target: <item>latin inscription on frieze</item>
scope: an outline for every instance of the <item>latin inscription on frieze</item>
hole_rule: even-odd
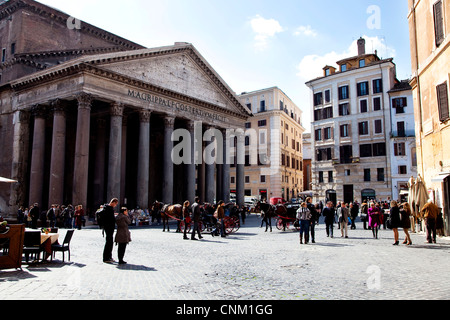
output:
[[[188,117],[192,115],[210,119],[211,120],[223,122],[228,122],[228,119],[220,114],[207,111],[185,104],[150,94],[128,89],[128,96],[137,99],[162,106],[172,111],[186,113]]]

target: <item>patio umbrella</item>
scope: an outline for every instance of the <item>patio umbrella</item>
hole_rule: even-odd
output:
[[[0,177],[0,182],[7,183],[15,183],[19,181],[9,179],[2,177]]]
[[[414,198],[415,200],[415,207],[417,214],[419,214],[423,206],[428,202],[429,198],[429,196],[425,184],[422,179],[420,175],[419,175],[416,181],[416,190]]]
[[[408,182],[408,202],[410,206],[412,213],[415,217],[416,214],[415,205],[415,184],[416,182],[413,176],[412,175],[410,179]]]

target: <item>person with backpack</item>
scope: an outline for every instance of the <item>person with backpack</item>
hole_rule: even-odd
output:
[[[115,263],[114,259],[112,258],[112,254],[114,243],[114,232],[116,223],[115,214],[115,207],[118,205],[119,201],[117,198],[113,198],[109,204],[105,205],[103,209],[98,214],[98,221],[99,225],[103,230],[103,235],[107,234],[106,235],[105,240],[105,244],[103,254],[103,263]]]
[[[311,242],[314,243],[315,243],[315,227],[318,222],[320,215],[317,211],[315,205],[312,204],[312,199],[311,197],[307,197],[306,200],[307,207],[309,210],[311,214],[310,224],[309,229],[311,236]]]

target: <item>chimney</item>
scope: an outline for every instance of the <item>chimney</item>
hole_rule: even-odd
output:
[[[364,55],[366,53],[365,50],[365,39],[361,37],[362,38],[358,39],[357,43],[358,49],[358,56]]]

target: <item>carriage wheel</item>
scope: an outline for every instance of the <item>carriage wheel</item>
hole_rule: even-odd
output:
[[[191,230],[191,224],[187,223],[189,224],[185,224],[184,220],[183,222],[182,220],[180,223],[180,229],[183,234],[186,226],[187,230],[186,231],[188,234]]]
[[[234,224],[231,218],[227,217],[226,216],[223,220],[225,232],[227,234],[231,234],[233,232]]]
[[[277,221],[277,225],[276,225],[278,230],[282,231],[283,229],[283,219],[279,218]]]
[[[235,218],[234,221],[235,221],[234,230],[233,232],[237,232],[240,228],[240,220],[237,218]]]

